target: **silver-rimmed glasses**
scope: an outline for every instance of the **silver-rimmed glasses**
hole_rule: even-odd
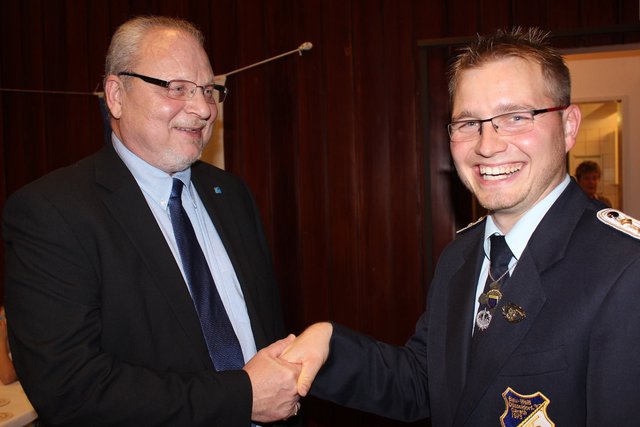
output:
[[[167,81],[139,74],[131,72],[119,72],[118,76],[128,76],[138,78],[148,83],[156,85],[167,89],[167,96],[172,99],[186,101],[192,99],[198,88],[202,89],[203,95],[206,101],[211,104],[221,103],[225,100],[228,90],[224,85],[214,84],[200,86],[193,82],[185,80],[175,80]]]
[[[457,121],[449,123],[447,127],[451,142],[465,142],[477,140],[482,133],[482,124],[486,122],[491,122],[493,128],[498,135],[516,135],[525,133],[533,129],[534,121],[534,116],[549,112],[565,110],[569,106],[557,106],[553,107],[533,110],[519,111],[501,114],[487,119],[474,119]]]

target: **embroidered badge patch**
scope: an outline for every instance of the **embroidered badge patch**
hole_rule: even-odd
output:
[[[529,395],[522,395],[516,392],[509,386],[502,394],[506,406],[505,411],[500,418],[501,427],[555,427],[555,425],[549,418],[546,410],[550,400],[540,392]]]

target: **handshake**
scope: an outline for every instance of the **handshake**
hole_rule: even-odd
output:
[[[252,420],[261,423],[266,423],[286,419],[297,414],[300,408],[299,398],[307,395],[318,372],[327,359],[329,352],[329,343],[333,329],[330,323],[323,322],[312,325],[297,337],[290,335],[286,338],[278,341],[259,351],[243,368],[248,374],[252,385],[253,397]]]

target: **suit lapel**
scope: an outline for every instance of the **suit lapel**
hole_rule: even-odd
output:
[[[268,344],[266,336],[256,303],[258,296],[254,293],[258,290],[253,285],[252,274],[244,246],[244,242],[237,219],[247,212],[235,212],[236,206],[245,206],[236,199],[240,196],[234,192],[235,188],[227,188],[220,182],[216,182],[215,177],[205,173],[199,167],[192,167],[192,180],[201,199],[220,237],[229,257],[241,287],[249,316],[256,345],[258,350]]]
[[[162,233],[137,183],[111,146],[107,146],[96,156],[96,182],[109,190],[103,199],[107,209],[120,225],[132,244],[137,250],[159,290],[166,298],[167,303],[173,311],[176,320],[202,357],[203,364],[212,367],[197,315],[183,277]]]

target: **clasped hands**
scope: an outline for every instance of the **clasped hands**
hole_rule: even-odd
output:
[[[307,395],[318,372],[327,359],[329,351],[329,343],[333,329],[330,323],[323,322],[314,324],[297,337],[290,335],[286,338],[278,341],[259,351],[243,368],[249,375],[253,391],[252,421],[266,423],[284,419],[297,415],[300,406],[299,399]]]

